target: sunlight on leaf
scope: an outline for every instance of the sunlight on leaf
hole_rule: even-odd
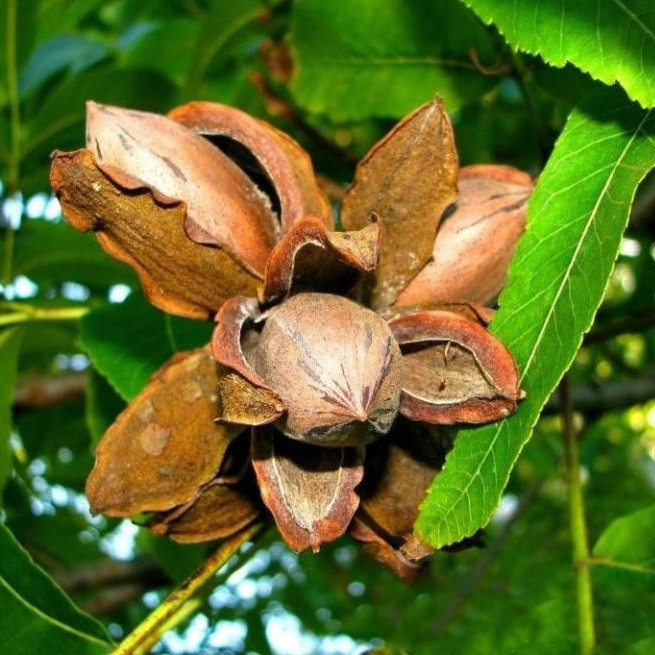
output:
[[[570,62],[597,79],[609,84],[619,81],[630,97],[646,107],[655,105],[655,15],[652,0],[580,0],[563,4],[560,0],[545,0],[538,3],[526,2],[499,3],[493,0],[463,0],[487,23],[493,22],[511,45],[528,53],[541,55],[549,64],[563,66]]]
[[[33,560],[4,525],[0,524],[0,605],[0,651],[14,655],[30,655],[34,653],[69,653],[73,655],[97,655],[109,652],[110,648],[104,628],[96,620],[80,611],[52,580]]]
[[[461,540],[488,522],[499,501],[512,468],[535,423],[542,408],[574,356],[602,298],[619,246],[637,184],[655,164],[655,116],[632,104],[614,90],[604,90],[571,115],[536,188],[529,207],[528,227],[509,272],[509,282],[500,299],[500,309],[492,323],[492,331],[511,349],[521,372],[521,385],[528,395],[516,414],[502,423],[460,432],[442,473],[435,478],[417,523],[418,531],[436,548]]]

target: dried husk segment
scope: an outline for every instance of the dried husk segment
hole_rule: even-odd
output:
[[[492,304],[505,283],[507,270],[517,243],[525,228],[528,199],[533,187],[532,179],[525,173],[514,168],[498,165],[475,165],[461,169],[458,176],[458,196],[454,213],[442,220],[434,244],[432,258],[396,299],[395,306],[415,305],[443,301],[466,301],[483,304]]]
[[[310,548],[317,552],[321,545],[337,538],[344,534],[359,504],[359,498],[354,490],[363,477],[362,453],[358,448],[327,448],[312,446],[289,439],[270,428],[258,428],[253,431],[252,459],[263,501],[272,513],[279,530],[287,544],[297,552]]]
[[[225,300],[235,294],[254,295],[261,280],[242,266],[225,250],[201,245],[189,239],[184,230],[186,212],[184,204],[179,202],[162,204],[148,188],[127,191],[110,179],[97,167],[90,150],[83,149],[70,153],[54,152],[49,180],[59,200],[65,219],[81,232],[93,231],[105,252],[135,268],[147,298],[154,305],[168,313],[200,319],[210,319]]]
[[[263,303],[283,300],[292,291],[347,291],[360,273],[373,270],[378,262],[380,235],[378,223],[374,222],[361,229],[351,232],[340,232],[328,231],[320,219],[309,216],[295,223],[281,239],[271,253],[266,267],[264,290],[262,296]]]
[[[261,274],[277,235],[278,225],[267,196],[260,191],[240,168],[207,141],[189,129],[163,116],[88,102],[87,107],[87,145],[100,169],[117,184],[125,189],[150,188],[162,198],[184,201],[187,213],[185,228],[188,236],[195,241],[223,248],[251,273]]]
[[[310,157],[296,141],[266,122],[255,118],[235,108],[216,103],[197,101],[176,108],[169,113],[168,117],[203,135],[228,137],[245,147],[255,157],[266,173],[279,198],[281,227],[283,232],[288,231],[294,223],[308,215],[316,216],[329,230],[332,225],[331,209],[325,196],[316,181]]]
[[[436,424],[471,423],[483,423],[504,418],[514,411],[521,394],[518,388],[518,373],[513,358],[506,348],[477,322],[457,313],[440,310],[433,310],[404,315],[389,322],[403,353],[403,371],[400,413],[413,420]]]
[[[379,217],[382,235],[379,265],[371,282],[369,305],[377,309],[391,305],[402,291],[430,259],[438,226],[444,211],[456,199],[458,161],[451,124],[440,100],[436,100],[420,107],[402,121],[370,151],[357,167],[354,183],[343,199],[341,219],[346,230],[354,230],[365,226],[373,213]]]
[[[216,317],[216,325],[212,338],[212,353],[221,366],[218,392],[220,403],[220,419],[225,422],[246,425],[262,425],[276,420],[285,410],[285,405],[280,397],[253,368],[250,360],[255,359],[254,351],[257,347],[258,333],[249,329],[249,324],[262,317],[257,302],[254,298],[234,297],[223,304]]]
[[[112,516],[129,517],[142,512],[165,511],[195,499],[200,488],[214,478],[222,463],[229,444],[244,428],[216,424],[218,381],[216,363],[207,348],[178,354],[153,376],[150,382],[120,415],[104,435],[97,449],[95,465],[87,481],[86,492],[93,511]]]

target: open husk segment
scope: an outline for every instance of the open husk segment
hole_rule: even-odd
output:
[[[87,147],[93,154],[95,162],[105,174],[125,189],[151,188],[164,197],[185,202],[186,209],[185,232],[194,241],[223,248],[251,273],[256,274],[263,272],[268,255],[277,238],[278,222],[271,208],[270,200],[235,163],[209,142],[189,129],[163,116],[88,102],[87,107]]]
[[[308,215],[316,216],[329,230],[332,226],[331,208],[316,180],[309,155],[294,139],[264,121],[255,118],[235,108],[211,102],[197,101],[173,109],[167,117],[210,139],[214,137],[227,137],[247,149],[259,164],[270,181],[279,199],[281,231],[286,232],[299,220]]]
[[[286,543],[297,552],[310,548],[316,552],[324,544],[336,539],[345,533],[359,505],[359,498],[355,491],[363,476],[363,462],[362,451],[358,448],[327,448],[301,443],[290,439],[270,428],[258,428],[253,430],[252,445],[252,461],[263,501],[272,513],[278,528]]]
[[[438,226],[445,209],[456,199],[458,162],[451,122],[440,100],[435,100],[420,107],[395,126],[390,133],[374,146],[357,167],[354,181],[343,200],[341,220],[345,228],[351,230],[364,227],[373,214],[378,215],[382,234],[379,265],[370,280],[368,304],[377,310],[391,305],[402,291],[430,259]]]
[[[521,396],[518,386],[518,372],[514,361],[508,350],[478,322],[452,311],[432,310],[406,314],[388,322],[403,354],[403,372],[400,411],[402,415],[415,421],[444,425],[456,423],[480,424],[504,418],[514,411]]]
[[[59,200],[65,219],[79,231],[92,231],[105,251],[112,256],[127,263],[136,271],[146,296],[152,304],[168,313],[200,319],[210,319],[225,300],[235,294],[254,295],[261,282],[260,276],[250,273],[225,250],[201,245],[189,239],[184,230],[186,212],[184,203],[177,202],[162,204],[151,190],[142,185],[139,189],[127,190],[109,178],[98,168],[90,151],[83,149],[69,153],[53,152],[50,182]]]

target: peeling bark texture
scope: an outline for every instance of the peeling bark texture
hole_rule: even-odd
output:
[[[49,180],[59,200],[65,219],[81,232],[93,231],[104,250],[110,255],[127,263],[136,271],[148,300],[157,307],[169,313],[193,318],[210,319],[226,299],[236,294],[254,295],[261,279],[250,273],[224,250],[199,244],[189,239],[184,230],[185,210],[183,203],[162,205],[147,188],[127,192],[103,174],[95,164],[91,152],[83,149],[70,153],[54,152]]]
[[[452,312],[438,311],[427,311],[405,315],[389,323],[403,353],[403,371],[400,413],[413,420],[436,424],[471,423],[484,423],[504,418],[515,410],[520,394],[518,387],[518,373],[512,356],[502,344],[478,323]]]
[[[156,373],[146,387],[119,416],[103,437],[97,449],[95,465],[87,481],[86,493],[93,511],[112,516],[129,517],[142,512],[164,511],[188,502],[196,497],[200,488],[211,480],[219,469],[230,443],[242,429],[216,425],[218,380],[215,362],[206,348],[178,354]]]
[[[211,137],[226,137],[246,148],[260,165],[278,197],[281,227],[283,232],[287,231],[299,220],[308,215],[316,216],[329,230],[332,226],[331,208],[315,177],[310,157],[294,139],[267,123],[229,106],[208,102],[192,102],[176,108],[169,113],[168,117],[204,136]]]
[[[379,243],[380,235],[377,223],[373,223],[359,230],[351,232],[329,232],[318,218],[308,217],[296,223],[274,248],[268,261],[265,273],[265,284],[262,299],[264,303],[282,300],[292,292],[315,291],[345,292],[355,283],[359,273],[373,270],[378,262]]]
[[[377,143],[357,167],[354,183],[345,196],[342,207],[342,222],[346,230],[354,230],[365,226],[373,213],[379,216],[382,238],[379,265],[371,280],[369,305],[378,310],[391,305],[402,291],[430,259],[438,226],[445,209],[456,199],[458,160],[451,123],[439,99],[420,107],[394,127],[390,133]]]
[[[252,457],[253,463],[263,501],[272,513],[282,537],[291,548],[298,552],[310,548],[317,552],[322,545],[336,539],[345,533],[359,504],[359,498],[353,490],[362,479],[363,471],[361,451],[356,448],[327,448],[309,445],[289,439],[268,427],[253,430]]]
[[[454,213],[442,221],[434,243],[432,258],[402,292],[396,302],[397,306],[420,304],[429,302],[466,301],[485,305],[493,303],[506,282],[507,270],[517,243],[525,228],[528,200],[533,187],[532,181],[526,173],[510,167],[497,165],[479,165],[462,168],[458,178],[459,193]]]
[[[147,187],[168,198],[184,202],[186,207],[185,231],[193,241],[222,247],[252,274],[261,274],[276,238],[277,224],[268,199],[239,167],[206,140],[187,128],[164,116],[89,102],[87,106],[87,145],[100,169],[119,186],[129,191]]]

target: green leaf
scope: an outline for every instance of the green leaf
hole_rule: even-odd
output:
[[[655,575],[655,531],[653,527],[655,523],[655,504],[614,520],[601,535],[593,549],[594,557],[606,560],[600,563],[650,574]]]
[[[203,322],[171,317],[151,307],[139,295],[132,295],[125,303],[99,307],[83,317],[81,324],[81,344],[90,357],[98,371],[103,374],[122,397],[128,401],[135,397],[147,383],[150,376],[176,352],[202,346],[209,341],[211,334],[211,325]]]
[[[198,88],[205,76],[210,65],[224,50],[236,34],[266,11],[264,6],[260,0],[241,0],[237,2],[215,3],[206,18],[194,48],[189,69],[186,90],[186,95]]]
[[[12,453],[10,443],[10,439],[12,428],[12,408],[17,375],[18,359],[21,341],[23,334],[20,328],[12,328],[0,333],[0,383],[0,491],[2,490],[12,469]]]
[[[540,411],[571,362],[601,300],[615,259],[637,184],[655,164],[655,116],[628,102],[616,89],[604,90],[571,114],[535,190],[529,206],[528,226],[509,271],[509,282],[500,299],[500,309],[492,323],[492,330],[514,355],[521,373],[521,385],[528,395],[515,415],[497,424],[460,432],[442,472],[436,477],[422,506],[417,528],[427,541],[437,547],[456,542],[485,525],[496,508],[513,466],[536,421]]]
[[[113,422],[121,411],[125,408],[125,403],[103,376],[99,375],[95,370],[91,369],[85,391],[85,410],[86,422],[94,445],[96,445],[104,433]]]
[[[496,0],[462,0],[487,23],[493,22],[511,45],[528,53],[541,55],[548,63],[560,67],[570,62],[597,79],[610,85],[617,81],[623,86],[630,97],[646,107],[655,105],[655,18],[652,0],[578,0],[574,2],[563,2],[559,0],[542,0],[538,3],[500,2]]]
[[[53,148],[80,147],[84,142],[85,101],[92,99],[98,102],[146,110],[160,111],[168,109],[174,94],[173,86],[165,77],[148,70],[118,70],[113,69],[85,71],[57,87],[40,108],[30,125],[30,132],[23,150],[23,157],[30,155],[42,156],[48,154]]]
[[[133,286],[137,286],[137,278],[128,266],[107,256],[92,234],[82,234],[63,221],[56,223],[36,219],[24,221],[16,237],[13,270],[16,275],[25,275],[39,285],[58,285],[65,281],[73,281],[95,288],[106,289],[112,285],[122,283]]]
[[[109,55],[109,48],[97,39],[75,35],[60,35],[44,43],[34,52],[21,71],[19,79],[19,90],[21,98],[25,98],[35,91],[45,82],[57,73],[64,71],[74,74],[91,67]]]
[[[16,655],[31,655],[35,653],[69,653],[73,655],[93,655],[109,652],[110,647],[103,626],[91,617],[81,612],[45,572],[36,564],[4,525],[0,524],[0,605],[0,652]]]
[[[165,21],[160,25],[140,38],[125,55],[125,63],[132,68],[147,68],[155,70],[171,79],[175,83],[181,86],[186,78],[193,50],[198,38],[198,34],[201,28],[198,21],[186,18]]]
[[[632,645],[627,651],[627,655],[651,655],[655,650],[655,637],[649,637],[638,642]]]
[[[497,78],[486,76],[475,67],[470,56],[472,49],[484,64],[494,63],[494,54],[488,34],[474,16],[456,0],[443,0],[431,3],[418,0],[333,0],[300,0],[293,5],[290,39],[294,61],[294,70],[291,87],[297,101],[308,110],[317,113],[326,112],[337,121],[356,120],[372,116],[399,117],[437,95],[442,97],[448,110],[452,111],[467,101],[478,98],[496,84]]]

